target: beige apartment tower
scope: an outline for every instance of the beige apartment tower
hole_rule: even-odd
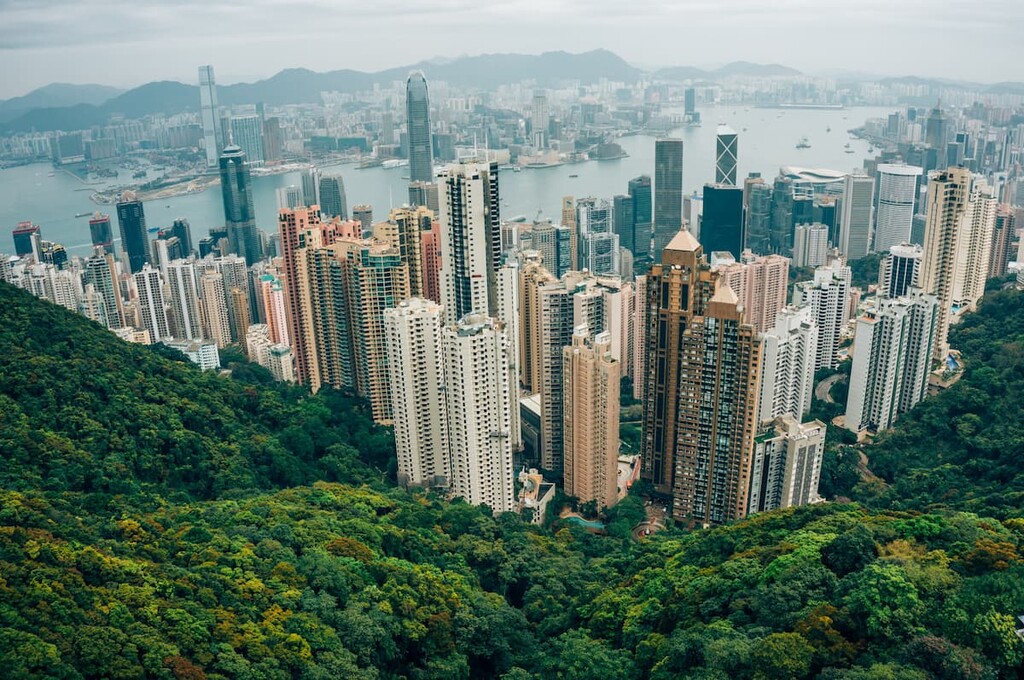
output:
[[[576,497],[583,503],[595,501],[599,509],[613,506],[618,499],[617,462],[619,443],[619,381],[621,376],[620,363],[611,354],[609,334],[605,332],[594,337],[592,343],[585,328],[578,328],[574,334],[571,345],[563,349],[564,488],[566,493]]]

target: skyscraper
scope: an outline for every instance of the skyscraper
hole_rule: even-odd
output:
[[[574,325],[573,295],[576,287],[568,275],[560,281],[546,279],[541,275],[536,279],[536,343],[530,350],[535,353],[533,379],[541,397],[541,443],[540,466],[547,470],[561,471],[563,467],[563,426],[563,393],[564,385],[562,349],[571,342]]]
[[[410,176],[412,182],[432,182],[434,178],[428,90],[427,83],[423,73],[418,71],[409,75],[406,86],[406,104]]]
[[[187,257],[194,252],[192,237],[188,220],[184,218],[178,218],[173,220],[172,225],[169,231],[169,236],[177,237],[180,241],[183,257]]]
[[[570,229],[570,239],[569,243],[570,251],[570,269],[574,270],[578,270],[578,234],[577,215],[575,205],[575,200],[573,196],[563,196],[561,214],[561,220],[562,226]]]
[[[871,243],[871,232],[874,186],[874,179],[864,174],[851,174],[846,177],[844,192],[841,201],[840,236],[839,251],[849,260],[859,259],[868,254]]]
[[[889,428],[898,415],[908,411],[925,396],[928,385],[928,375],[938,319],[938,301],[934,296],[915,293],[908,297],[878,300],[878,307],[858,319],[854,345],[845,423],[846,428],[854,432],[865,429],[879,431]]]
[[[18,224],[12,231],[12,236],[15,249],[15,254],[19,257],[23,257],[27,255],[34,255],[38,261],[37,244],[40,237],[40,227],[29,221],[25,221]]]
[[[877,293],[879,297],[894,298],[905,296],[909,291],[911,287],[917,287],[919,283],[920,267],[923,250],[920,246],[903,243],[890,248],[886,256],[881,262],[879,268],[879,280]]]
[[[511,426],[515,392],[511,383],[509,367],[512,360],[507,333],[499,321],[480,314],[470,314],[456,324],[446,325],[442,332],[442,351],[449,449],[452,463],[451,494],[475,505],[486,504],[496,513],[515,510]]]
[[[348,214],[346,197],[343,179],[340,175],[325,175],[320,178],[319,185],[319,205],[322,215],[328,218],[338,217],[345,220]]]
[[[384,327],[391,379],[390,385],[393,408],[399,484],[403,486],[448,486],[451,475],[451,463],[447,438],[448,421],[445,397],[443,366],[441,358],[442,309],[439,304],[419,298],[411,298],[384,312]]]
[[[787,414],[799,422],[810,409],[813,391],[818,330],[809,306],[784,308],[776,317],[775,326],[763,334],[763,354],[761,386],[759,400],[759,419],[762,423]]]
[[[577,497],[582,503],[594,501],[599,509],[613,506],[618,500],[617,486],[619,437],[619,397],[621,368],[619,362],[611,356],[609,333],[600,333],[592,338],[585,328],[578,328],[574,333],[571,346],[563,348],[564,487],[566,494]]]
[[[632,251],[637,261],[645,261],[650,255],[652,228],[652,189],[650,176],[643,175],[629,180],[627,193],[632,199],[633,229],[634,233]]]
[[[966,168],[950,168],[944,172],[936,173],[929,177],[925,234],[919,285],[923,291],[937,296],[939,307],[934,352],[935,360],[943,360],[949,350],[947,339],[952,314],[973,308],[984,293],[984,283],[988,272],[995,218],[995,200],[991,189],[981,177],[973,177]]]
[[[367,235],[372,232],[373,220],[373,209],[371,205],[365,204],[358,204],[352,207],[352,219],[360,222],[362,226],[363,234]]]
[[[656,493],[671,496],[677,459],[680,375],[682,336],[694,315],[701,313],[714,291],[714,275],[704,260],[700,244],[687,230],[678,231],[646,278],[646,330],[644,334],[646,359],[642,379],[644,384],[643,443],[643,477],[651,482]]]
[[[145,216],[142,201],[138,200],[134,192],[126,191],[121,196],[119,201],[116,205],[122,247],[128,258],[129,267],[132,274],[140,272],[145,264],[151,262]],[[154,337],[154,342],[160,338]]]
[[[719,524],[743,517],[747,514],[751,461],[753,453],[761,369],[761,343],[753,326],[744,323],[738,299],[729,286],[718,283],[717,288],[700,315],[694,315],[682,336],[680,355],[680,376],[677,395],[665,394],[666,399],[678,396],[678,428],[672,496],[672,517],[697,525]]]
[[[301,173],[302,204],[306,207],[320,206],[320,193],[321,174],[319,169],[316,166],[312,165]]]
[[[151,340],[155,342],[170,336],[162,285],[159,270],[144,265],[142,270],[133,274],[139,302],[139,309],[143,328],[149,332]]]
[[[878,192],[878,202],[873,252],[882,253],[888,251],[891,247],[910,242],[913,222],[915,202],[918,194],[918,184],[922,169],[914,166],[889,164],[880,164],[877,168]]]
[[[715,183],[730,186],[736,186],[737,178],[738,150],[738,134],[731,128],[724,124],[718,126],[716,136]]]
[[[745,242],[744,247],[758,254],[767,254],[771,252],[770,239],[772,204],[772,187],[768,184],[758,175],[752,175],[744,179],[743,189],[744,195],[744,224]]]
[[[605,199],[584,198],[576,202],[580,252],[577,259],[579,268],[589,270],[592,274],[603,275],[617,275],[619,271],[619,238],[613,229],[613,206]]]
[[[706,184],[704,188],[703,205],[703,214],[700,221],[700,240],[705,253],[730,252],[735,259],[741,256],[745,239],[743,229],[742,188],[720,184]]]
[[[431,223],[432,215],[428,209],[422,207],[413,209],[408,207],[395,209],[390,212],[388,221],[377,224],[374,229],[374,237],[387,242],[397,249],[403,262],[407,265],[411,297],[424,297],[424,282],[421,255],[422,223]]]
[[[204,145],[208,168],[217,168],[219,155],[224,145],[219,116],[217,94],[213,66],[205,65],[198,68],[201,111]]]
[[[501,255],[500,232],[500,206],[497,163],[474,163],[448,166],[439,175],[441,206],[440,216],[441,230],[441,273],[442,301],[447,322],[451,324],[473,312],[493,315],[496,311],[496,275]]]
[[[245,258],[247,264],[252,265],[262,259],[262,241],[255,223],[254,207],[250,173],[245,154],[239,146],[230,146],[225,148],[220,160],[220,172],[225,221],[228,237],[229,251]]]
[[[654,219],[652,259],[656,262],[661,262],[662,252],[668,244],[683,227],[682,206],[683,182],[683,141],[679,139],[658,139],[655,143]]]
[[[633,198],[627,195],[615,195],[613,199],[613,222],[615,234],[618,236],[621,247],[633,253],[636,247],[635,243],[636,237]]]
[[[233,142],[242,149],[249,165],[253,167],[262,167],[264,163],[263,122],[259,116],[253,115],[231,117],[231,129]]]
[[[96,212],[89,221],[89,226],[92,246],[102,248],[105,253],[113,253],[113,235],[110,217],[109,215]]]

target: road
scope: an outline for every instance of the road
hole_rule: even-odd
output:
[[[815,388],[814,393],[815,398],[820,401],[824,401],[828,403],[835,403],[830,393],[831,387],[845,376],[841,372],[823,379]]]

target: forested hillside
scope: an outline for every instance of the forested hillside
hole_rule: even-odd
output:
[[[975,494],[974,515],[932,506],[929,514],[830,503],[762,515],[706,532],[667,531],[638,544],[628,534],[642,512],[638,499],[627,498],[610,518],[608,537],[556,525],[551,531],[524,524],[517,518],[392,488],[385,479],[391,444],[388,432],[372,426],[361,402],[332,392],[310,397],[298,389],[262,384],[259,371],[243,365],[230,378],[204,373],[151,349],[126,344],[81,318],[0,283],[0,658],[4,677],[103,678],[622,678],[822,678],[897,679],[1018,677],[1024,646],[1014,633],[1014,617],[1024,612],[1023,519],[1014,519],[988,492]],[[999,374],[1004,394],[1020,394],[1020,363],[1003,365],[1002,350],[976,351],[961,392],[988,369]],[[950,435],[921,426],[913,415],[921,465]],[[905,469],[893,467],[891,487],[864,496],[869,502],[895,506]],[[1006,323],[1022,314],[1019,293],[996,298]],[[951,495],[945,505],[967,507]]]

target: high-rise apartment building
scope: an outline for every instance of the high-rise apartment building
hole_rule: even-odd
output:
[[[444,365],[447,432],[451,462],[451,494],[475,505],[486,504],[496,513],[515,510],[511,423],[511,410],[516,404],[509,368],[512,358],[507,333],[499,321],[480,314],[470,314],[455,324],[443,327],[441,356]]]
[[[319,212],[305,207],[280,210],[278,219],[284,275],[284,291],[287,302],[288,333],[295,356],[296,379],[301,384],[309,384],[314,374],[319,375],[310,362],[313,344],[311,321],[306,314],[307,308],[302,303],[299,268],[300,264],[299,251],[309,245],[320,247],[334,243],[334,232],[330,227],[321,223]]]
[[[615,195],[613,199],[613,218],[612,222],[615,233],[618,237],[621,247],[631,252],[635,252],[636,233],[635,229],[634,204],[632,197],[625,195]]]
[[[213,340],[219,349],[231,344],[231,325],[228,309],[224,278],[222,274],[214,270],[206,270],[199,279],[199,291],[202,305],[201,310],[203,322],[203,337]]]
[[[528,250],[519,269],[520,291],[520,357],[519,362],[521,383],[527,394],[537,394],[541,391],[540,344],[541,340],[540,329],[540,301],[539,288],[541,283],[553,283],[557,280],[536,256],[531,257]]]
[[[323,175],[319,181],[319,205],[322,215],[327,218],[333,218],[337,217],[343,220],[347,219],[347,202],[343,178],[339,175]]]
[[[810,305],[811,315],[818,328],[818,336],[814,371],[824,367],[835,368],[838,364],[838,352],[841,333],[849,317],[849,304],[851,281],[851,272],[849,267],[844,265],[841,260],[835,260],[827,265],[815,269],[813,281],[797,283],[794,292],[794,303],[800,305]]]
[[[116,205],[122,248],[127,256],[130,273],[134,274],[142,270],[144,265],[151,262],[145,215],[142,201],[138,200],[134,192],[125,191]]]
[[[749,514],[817,502],[819,498],[818,491],[826,434],[826,425],[818,420],[803,423],[790,416],[782,416],[775,420],[771,427],[756,438],[752,467],[748,510]]]
[[[752,453],[754,448],[761,368],[761,344],[752,325],[744,323],[738,298],[728,285],[718,283],[717,288],[700,315],[694,315],[682,335],[678,390],[678,426],[672,496],[672,517],[697,525],[719,524],[743,517],[747,514]]]
[[[819,223],[797,224],[794,230],[793,263],[794,267],[817,267],[826,264],[828,252],[828,226]]]
[[[119,285],[116,265],[113,254],[107,253],[100,249],[93,252],[95,254],[87,259],[85,265],[85,283],[94,287],[95,291],[103,296],[105,326],[112,330],[125,326],[122,298]]]
[[[646,174],[629,180],[627,187],[627,192],[633,203],[632,209],[633,223],[633,243],[632,250],[636,261],[643,261],[650,257],[653,218],[652,205],[652,188],[651,177]],[[627,247],[623,241],[623,247]]]
[[[1014,260],[1016,254],[1013,250],[1012,245],[1016,239],[1016,225],[1015,212],[1009,204],[1002,204],[997,206],[993,232],[988,274],[989,278],[1004,276],[1007,272],[1008,263]]]
[[[229,251],[244,257],[247,264],[252,265],[262,259],[262,240],[255,223],[255,215],[250,171],[245,154],[239,146],[227,146],[219,159],[222,195]]]
[[[716,148],[715,183],[721,185],[736,186],[737,182],[738,147],[738,135],[733,129],[726,125],[719,125],[716,134]]]
[[[936,173],[929,177],[925,234],[919,284],[923,291],[937,296],[939,308],[934,351],[935,360],[943,360],[948,352],[948,331],[952,316],[966,310],[972,310],[983,295],[991,251],[991,241],[995,223],[996,205],[992,190],[982,177],[973,177],[966,168],[950,168],[944,172]]]
[[[568,228],[570,232],[570,270],[578,270],[578,234],[577,215],[575,205],[575,200],[573,196],[563,196],[561,214],[561,220],[562,226]]]
[[[915,207],[922,168],[914,166],[891,164],[879,164],[876,171],[878,184],[878,200],[874,238],[874,253],[884,253],[894,246],[911,242],[911,237]]]
[[[938,320],[938,301],[934,296],[915,293],[907,297],[879,300],[877,309],[868,312],[857,320],[845,422],[845,427],[855,433],[864,429],[879,431],[889,428],[899,415],[908,411],[927,394],[928,376]]]
[[[212,168],[217,167],[220,153],[224,146],[224,141],[221,130],[216,87],[213,68],[211,65],[199,66],[200,107],[203,130],[204,147],[207,161],[207,167]]]
[[[412,297],[421,297],[425,295],[424,275],[421,256],[423,225],[430,225],[434,215],[425,207],[410,208],[405,207],[391,210],[387,222],[378,223],[374,228],[374,238],[387,242],[397,249],[403,262],[408,266],[410,293]]]
[[[474,163],[448,166],[439,175],[441,206],[440,218],[441,252],[442,265],[440,274],[442,298],[447,323],[454,323],[472,312],[483,313],[493,316],[496,310],[496,273],[501,264],[500,225],[500,205],[497,163]]]
[[[421,270],[423,274],[423,297],[432,301],[440,303],[442,298],[440,275],[441,262],[440,241],[440,223],[436,219],[431,221],[430,229],[422,231],[420,235],[421,261]]]
[[[658,139],[655,143],[654,212],[654,221],[652,251],[652,257],[655,262],[659,262],[663,251],[674,237],[683,227],[682,206],[683,184],[683,141],[679,139]]]
[[[841,205],[840,228],[838,250],[848,261],[862,258],[868,254],[871,244],[871,234],[874,188],[874,179],[864,174],[850,174],[846,177]]]
[[[391,397],[394,408],[394,421],[399,483],[403,486],[447,487],[451,476],[451,462],[447,436],[448,417],[446,408],[441,339],[443,314],[440,304],[420,298],[411,298],[384,312],[384,327],[389,365]]]
[[[613,506],[618,500],[617,475],[617,460],[619,444],[619,389],[621,365],[611,354],[609,333],[601,333],[592,337],[585,328],[578,328],[572,337],[572,345],[563,348],[564,489],[567,494],[576,497],[583,503],[594,501],[599,509]]]
[[[203,338],[202,325],[202,316],[200,310],[197,276],[194,264],[191,260],[177,259],[167,263],[167,286],[169,293],[172,321],[174,329],[173,336],[179,339],[196,340]]]
[[[259,280],[257,293],[262,299],[261,307],[268,330],[269,338],[272,344],[278,344],[291,345],[290,340],[286,297],[281,279],[272,274],[262,274]]]
[[[725,261],[712,264],[719,277],[724,280],[737,295],[743,308],[745,322],[754,325],[759,332],[764,332],[774,326],[777,312],[786,305],[789,276],[790,259],[780,255],[757,255],[747,249],[742,254],[740,261]]]
[[[410,74],[406,84],[406,104],[410,177],[412,182],[432,182],[434,178],[433,165],[433,156],[429,110],[429,100],[427,83],[423,73],[418,71]]]
[[[142,327],[149,332],[152,340],[157,341],[170,336],[162,283],[159,270],[144,265],[142,270],[134,274],[134,280],[138,296],[140,314]]]
[[[742,252],[745,239],[743,231],[743,200],[742,189],[732,185],[717,184],[719,185],[706,184],[704,188],[703,203],[703,211],[700,221],[700,240],[705,253],[728,252],[734,257],[739,257]]]
[[[907,295],[911,287],[917,287],[919,283],[920,266],[923,251],[921,246],[904,243],[891,247],[885,258],[879,264],[879,280],[877,292],[879,297],[896,298]]]
[[[632,368],[630,372],[633,387],[632,392],[633,399],[643,400],[646,373],[645,368],[647,341],[647,316],[648,308],[647,275],[637,275],[634,280],[634,311],[632,344]]]
[[[536,344],[531,351],[535,353],[533,379],[541,398],[541,443],[540,466],[548,470],[561,471],[563,466],[563,393],[564,385],[562,349],[571,343],[574,325],[574,307],[575,279],[568,275],[561,280],[545,279],[541,275],[537,281],[536,300]]]
[[[759,405],[759,419],[762,423],[787,414],[799,422],[810,409],[812,403],[818,331],[809,306],[784,308],[777,314],[774,327],[763,333],[762,372]]]

